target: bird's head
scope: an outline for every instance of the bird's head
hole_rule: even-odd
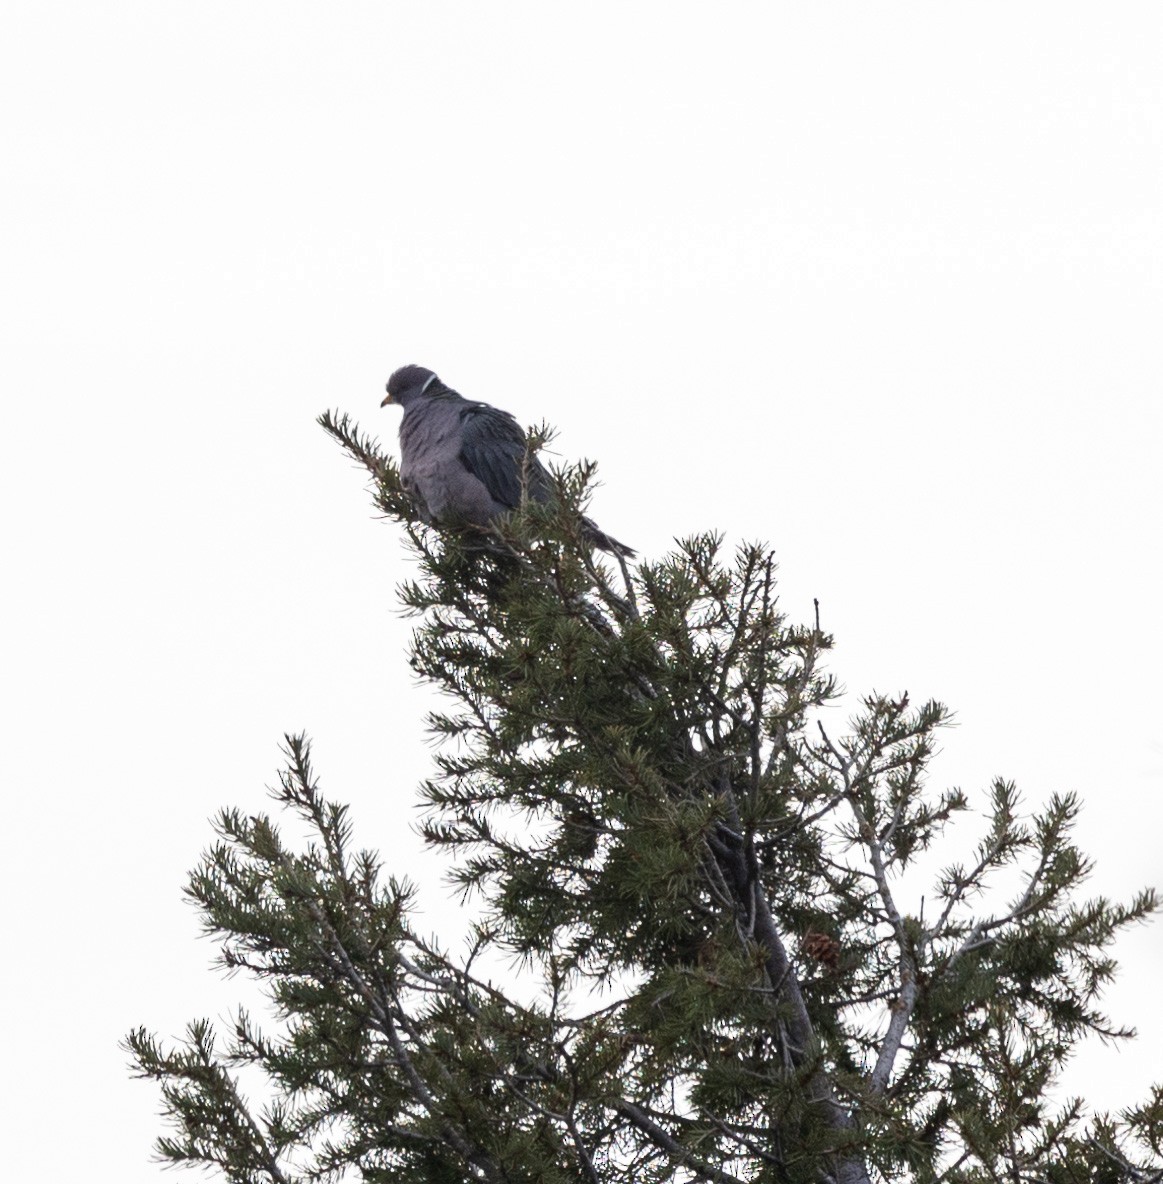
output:
[[[392,403],[407,407],[411,402],[436,389],[443,389],[443,385],[433,371],[419,365],[406,365],[396,370],[389,378],[386,388],[387,393],[380,406],[385,406]]]

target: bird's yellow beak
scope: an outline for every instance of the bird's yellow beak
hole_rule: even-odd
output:
[[[389,392],[382,401],[380,406],[383,407],[389,404],[395,402],[392,396]]]

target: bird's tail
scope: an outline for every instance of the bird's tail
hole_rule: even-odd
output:
[[[636,558],[636,551],[599,529],[595,523],[588,518],[583,518],[584,536],[587,542],[604,551],[626,558]]]

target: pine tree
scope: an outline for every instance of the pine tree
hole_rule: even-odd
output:
[[[962,791],[931,792],[925,774],[948,711],[938,702],[872,692],[841,735],[825,730],[820,711],[839,691],[822,663],[833,642],[818,623],[792,624],[779,612],[772,551],[701,535],[634,569],[592,556],[580,533],[590,467],[557,473],[557,506],[529,504],[488,533],[436,532],[418,521],[392,462],[344,417],[327,414],[320,422],[372,476],[377,507],[404,527],[419,569],[400,594],[417,621],[410,662],[451,704],[428,721],[442,744],[424,794],[426,842],[446,851],[453,882],[477,908],[469,947],[461,954],[420,935],[409,917],[413,891],[353,844],[348,809],[321,795],[304,736],[287,736],[277,806],[309,824],[314,841],[296,847],[268,817],[227,810],[187,889],[228,968],[256,976],[272,999],[273,1027],[265,1031],[243,1011],[221,1037],[200,1020],[174,1048],[139,1029],[126,1039],[137,1073],[159,1081],[173,1132],[157,1143],[164,1160],[214,1166],[228,1181],[571,1182],[918,1182],[1163,1180],[1163,1088],[1142,1107],[1111,1117],[1048,1096],[1072,1047],[1084,1036],[1127,1037],[1098,1009],[1117,933],[1157,908],[1149,890],[1125,905],[1078,895],[1090,864],[1071,838],[1080,802],[1067,794],[1026,815],[1013,785],[999,780],[990,789],[986,832],[968,863],[949,865],[918,907],[904,904],[901,877],[969,805]],[[264,1081],[264,1101],[247,1102],[239,1077]]]

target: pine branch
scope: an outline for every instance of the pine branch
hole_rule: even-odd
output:
[[[720,1184],[745,1184],[742,1180],[719,1167],[705,1163],[672,1137],[640,1108],[632,1103],[621,1099],[610,1102],[610,1108],[625,1118],[657,1147],[667,1153],[672,1163],[688,1170],[698,1179]]]

